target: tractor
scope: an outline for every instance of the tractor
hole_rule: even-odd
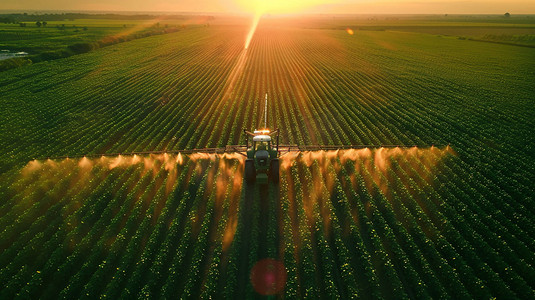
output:
[[[278,129],[272,132],[267,129],[260,130],[256,130],[252,133],[246,130],[243,130],[247,137],[246,148],[246,158],[244,170],[245,179],[248,184],[258,183],[258,184],[263,185],[268,184],[270,179],[273,183],[279,183],[279,133]],[[272,142],[272,136],[276,136],[276,146]],[[249,136],[253,137],[251,145],[249,143]]]

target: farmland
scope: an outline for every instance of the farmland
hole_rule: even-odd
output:
[[[5,24],[0,24],[0,51],[15,53],[19,51],[26,52],[24,56],[4,62],[0,56],[0,71],[2,71],[27,64],[63,58],[73,55],[88,52],[92,50],[122,42],[144,37],[178,31],[178,29],[188,26],[197,26],[206,25],[210,17],[206,16],[152,16],[148,15],[130,16],[108,14],[104,15],[67,14],[34,15],[12,14],[0,14],[0,21],[4,20]]]
[[[107,16],[103,15],[98,19],[89,15],[76,16],[76,18],[66,15],[65,19],[44,21],[47,17],[41,17],[37,16],[29,17],[32,21],[22,20],[18,23],[0,24],[0,35],[2,38],[0,42],[0,48],[18,51],[25,51],[32,54],[39,54],[45,52],[52,52],[62,50],[69,46],[77,43],[92,42],[96,42],[112,36],[124,36],[130,33],[142,33],[146,31],[154,30],[156,26],[162,28],[203,23],[203,17],[192,17],[182,16],[172,17],[140,16],[136,18],[114,15]],[[36,25],[37,22],[41,23],[46,21],[46,25]],[[20,26],[21,23],[26,26]]]
[[[350,35],[341,20],[296,20],[263,18],[247,51],[243,48],[248,23],[223,20],[208,26],[187,28],[178,32],[138,39],[57,60],[33,64],[0,73],[0,298],[173,298],[220,297],[241,299],[259,297],[250,282],[250,270],[262,258],[275,258],[284,264],[288,276],[279,297],[292,299],[301,297],[384,299],[417,298],[479,298],[526,299],[535,298],[535,185],[534,141],[535,111],[535,52],[533,48],[476,41],[409,30],[356,30]],[[361,145],[416,145],[420,147],[307,152],[282,156],[279,185],[247,186],[243,180],[243,158],[238,154],[126,155],[134,151],[194,149],[244,143],[243,128],[253,129],[261,122],[264,93],[269,95],[268,126],[282,130],[281,142],[288,144]],[[124,153],[117,157],[71,158],[79,154]],[[71,155],[68,159],[46,158]]]

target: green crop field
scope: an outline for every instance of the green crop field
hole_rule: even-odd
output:
[[[366,28],[338,19],[262,19],[247,50],[243,49],[249,23],[220,17],[207,26],[190,26],[176,32],[136,39],[61,59],[36,63],[0,72],[0,299],[147,298],[204,298],[253,299],[269,293],[278,298],[373,299],[535,299],[535,48],[462,39],[437,32],[422,20],[420,26],[429,30],[376,29],[373,21]],[[176,154],[178,150],[244,144],[243,129],[253,130],[262,124],[265,92],[268,96],[268,127],[281,129],[281,143],[305,145],[404,145],[412,147],[379,147],[347,150],[288,153],[281,157],[280,184],[247,185],[243,179],[244,157],[238,154]],[[282,263],[285,276],[277,276],[264,291],[255,286],[255,265],[267,257]],[[165,154],[132,155],[128,153],[156,150],[170,151]],[[105,153],[122,153],[114,156],[99,156]]]
[[[69,14],[31,15],[14,14],[0,14],[0,37],[0,72],[9,69],[19,67],[23,65],[63,58],[73,55],[84,53],[103,47],[118,43],[149,36],[175,32],[190,26],[206,26],[212,17],[207,16],[153,16],[147,15],[129,16],[108,14],[104,15]],[[18,52],[24,52],[24,56],[14,56]]]
[[[123,36],[127,34],[151,31],[156,25],[162,28],[194,23],[192,21],[200,18],[190,16],[160,17],[143,15],[136,18],[118,15],[98,15],[94,16],[88,15],[52,15],[42,16],[36,15],[24,16],[20,14],[0,14],[0,20],[9,19],[11,23],[0,23],[0,50],[23,51],[27,52],[31,55],[62,50],[73,44],[88,42],[97,42],[112,36]]]

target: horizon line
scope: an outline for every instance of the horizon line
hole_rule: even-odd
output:
[[[140,15],[144,14],[149,15],[157,14],[164,15],[178,15],[182,14],[189,15],[205,15],[209,14],[218,15],[239,16],[248,15],[251,13],[241,12],[220,12],[198,11],[156,11],[115,10],[79,10],[57,9],[0,9],[0,14],[12,13],[13,14],[17,13],[22,14],[26,12],[39,13],[49,13],[54,12],[54,13],[105,14],[127,14]],[[389,12],[373,13],[346,13],[324,12],[302,12],[298,13],[266,13],[266,15],[279,15],[283,16],[292,15],[308,15],[312,16],[333,15],[347,16],[364,15],[385,15],[408,16],[435,16],[439,15],[458,16],[469,16],[473,15],[484,16],[502,16],[505,14],[499,13],[435,13],[393,13]],[[535,13],[511,13],[512,16],[530,16],[535,15]]]

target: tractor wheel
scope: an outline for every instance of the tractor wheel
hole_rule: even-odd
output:
[[[274,159],[271,161],[270,168],[270,175],[272,182],[277,183],[279,182],[279,161],[278,159]]]
[[[256,172],[255,168],[254,161],[253,159],[246,159],[245,164],[245,169],[244,171],[246,183],[251,184],[252,184],[255,182],[256,176]]]

